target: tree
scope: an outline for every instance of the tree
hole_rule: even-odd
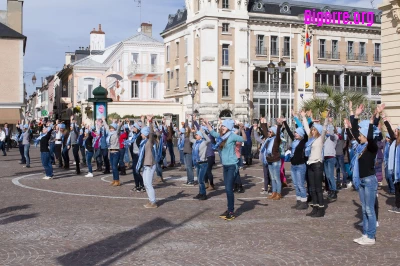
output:
[[[111,121],[114,119],[121,119],[121,116],[118,114],[114,112],[115,113],[112,113],[108,115],[108,120]]]
[[[348,117],[350,113],[348,109],[348,104],[350,100],[353,104],[354,108],[360,104],[364,104],[374,110],[376,106],[371,106],[371,102],[360,92],[350,92],[346,91],[342,92],[337,91],[332,88],[328,86],[320,88],[320,92],[324,94],[323,96],[316,96],[313,98],[305,101],[303,105],[303,109],[308,110],[312,110],[313,116],[318,119],[324,119],[326,116],[326,112],[329,108],[334,118],[334,123],[337,125],[341,125],[343,117]]]

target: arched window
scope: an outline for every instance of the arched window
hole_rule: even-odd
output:
[[[228,109],[221,111],[221,112],[219,116],[219,118],[230,117],[232,117],[232,112],[229,110]]]

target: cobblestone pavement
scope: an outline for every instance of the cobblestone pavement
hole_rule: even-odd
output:
[[[218,190],[209,193],[210,199],[202,202],[192,199],[198,192],[198,187],[184,187],[185,172],[179,172],[177,168],[167,170],[164,174],[166,182],[155,186],[160,207],[156,209],[144,209],[142,205],[147,202],[146,194],[129,191],[133,186],[131,173],[122,177],[123,185],[119,187],[109,187],[111,176],[95,174],[94,178],[86,178],[82,175],[76,177],[72,171],[55,170],[55,180],[41,180],[44,176],[39,157],[38,149],[32,148],[32,169],[27,169],[18,164],[18,150],[11,150],[8,157],[0,157],[0,265],[293,265],[398,265],[400,237],[397,229],[400,224],[398,215],[387,211],[394,199],[386,193],[386,185],[379,189],[380,214],[376,245],[368,247],[359,246],[351,241],[362,234],[357,225],[360,221],[360,206],[357,192],[341,189],[337,201],[328,203],[325,217],[317,219],[304,216],[311,210],[301,211],[290,209],[295,202],[293,187],[284,189],[285,197],[279,201],[268,200],[260,193],[262,186],[262,169],[258,163],[243,171],[242,174],[246,190],[244,194],[235,194],[235,206],[238,217],[232,221],[225,221],[217,217],[226,209],[226,199],[223,188],[221,166],[214,169]]]

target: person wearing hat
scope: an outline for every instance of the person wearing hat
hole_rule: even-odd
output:
[[[23,138],[22,143],[24,147],[24,154],[26,163],[27,164],[23,167],[30,168],[30,156],[29,154],[31,137],[31,133],[29,129],[29,125],[27,124],[26,123],[23,127]]]
[[[375,173],[375,161],[378,150],[378,147],[374,138],[374,115],[371,118],[367,127],[364,122],[362,126],[358,127],[358,117],[363,111],[363,106],[361,105],[356,109],[354,118],[352,121],[352,131],[354,138],[358,143],[355,148],[355,155],[352,162],[353,176],[353,181],[355,189],[359,191],[359,195],[362,207],[363,225],[362,236],[353,240],[355,242],[361,245],[371,245],[375,244],[375,239],[377,222],[375,209],[375,205],[378,186],[378,182]]]
[[[329,186],[328,199],[337,199],[337,191],[336,182],[334,174],[335,173],[336,155],[337,135],[334,134],[334,127],[332,124],[332,118],[328,118],[329,123],[327,127],[327,131],[326,138],[324,144],[323,150],[324,158],[323,162],[324,164],[324,170],[326,178],[328,182]]]
[[[49,141],[53,130],[53,126],[49,121],[47,124],[43,126],[42,133],[40,137],[40,148],[41,158],[42,164],[45,170],[46,176],[42,178],[46,180],[53,179],[53,170],[51,162],[49,146]]]
[[[245,164],[248,166],[252,164],[252,140],[251,138],[253,127],[251,127],[249,123],[246,123],[244,124],[247,141],[244,143],[243,150],[243,155],[245,160]]]
[[[63,167],[63,162],[62,151],[64,132],[65,128],[65,124],[61,123],[59,124],[57,124],[55,130],[55,141],[54,150],[55,158],[58,162],[58,167],[61,168]]]
[[[24,154],[24,147],[22,143],[23,139],[23,124],[18,121],[17,126],[17,133],[18,131],[16,138],[18,145],[19,150],[21,158],[20,162],[18,163],[22,164],[26,164],[26,160]]]
[[[180,162],[181,166],[180,171],[185,171],[184,154],[184,145],[186,129],[183,126],[179,131],[178,142],[177,144],[179,152],[180,158]]]
[[[291,208],[299,210],[304,210],[308,208],[307,197],[307,193],[305,185],[307,167],[306,164],[306,159],[304,155],[304,149],[306,144],[308,140],[308,137],[305,132],[303,127],[297,127],[293,135],[291,129],[284,118],[283,123],[292,142],[291,147],[291,160],[290,158],[291,166],[291,174],[296,193],[296,205]]]
[[[204,179],[207,171],[208,162],[206,154],[208,143],[210,143],[210,139],[201,127],[197,132],[193,127],[192,132],[189,136],[190,141],[193,145],[192,159],[193,163],[197,170],[197,175],[199,186],[199,194],[193,198],[195,199],[202,200],[207,200],[205,181]],[[195,132],[195,138],[192,137]]]
[[[72,149],[73,155],[75,163],[75,174],[79,175],[81,173],[80,168],[79,146],[78,139],[79,134],[79,130],[73,115],[71,116],[70,127],[70,132],[69,137],[67,141],[68,151],[71,147]]]
[[[154,130],[153,115],[147,115],[148,126],[142,128],[140,132],[141,134],[142,140],[139,147],[139,156],[135,171],[139,174],[142,168],[143,170],[143,180],[147,195],[148,194],[149,202],[143,206],[146,208],[157,208],[156,198],[155,191],[152,184],[155,170],[156,170],[156,163],[154,141]]]
[[[87,177],[93,177],[92,160],[94,153],[93,143],[93,139],[96,135],[95,132],[92,132],[93,128],[89,129],[89,127],[85,128],[86,127],[83,127],[84,131],[84,138],[82,144],[83,147],[85,148],[86,164],[88,167],[88,174],[84,176]]]
[[[329,119],[327,117],[323,126],[317,123],[313,122],[311,130],[304,109],[301,113],[303,122],[303,126],[308,137],[308,141],[305,145],[305,156],[308,157],[307,166],[308,164],[308,175],[310,187],[310,191],[312,199],[312,204],[313,210],[306,216],[317,217],[323,217],[325,214],[325,210],[323,194],[322,188],[323,176],[323,156],[322,152],[323,148]]]
[[[110,164],[109,151],[108,147],[107,140],[109,133],[109,128],[105,119],[105,117],[103,117],[98,121],[100,130],[100,147],[105,169],[104,168],[103,174],[110,174]]]
[[[247,141],[243,126],[241,128],[242,136],[237,135],[232,132],[234,125],[234,120],[228,119],[223,121],[219,134],[214,130],[208,122],[207,125],[211,135],[216,139],[216,143],[213,148],[220,150],[221,157],[221,161],[223,165],[223,174],[225,187],[225,191],[227,196],[227,211],[226,211],[218,217],[227,220],[231,220],[235,219],[234,208],[234,197],[233,188],[235,181],[235,174],[237,170],[238,164],[238,159],[235,154],[235,147],[237,142],[243,142]]]
[[[343,132],[342,128],[338,127],[336,127],[336,135],[337,139],[336,148],[336,179],[337,189],[340,190],[341,188],[345,188],[347,187],[347,183],[348,175],[345,169],[345,165],[344,161],[345,157],[345,143],[346,145],[342,132]],[[341,180],[340,173],[342,173],[343,177]]]
[[[110,158],[112,170],[113,177],[113,181],[109,184],[112,186],[120,186],[119,172],[118,167],[120,155],[120,144],[119,140],[118,131],[119,131],[121,126],[121,122],[118,123],[115,121],[108,126],[106,122],[104,125],[105,131],[107,132],[107,136],[106,141],[108,149],[110,152]]]
[[[132,150],[131,154],[132,158],[132,171],[135,184],[135,188],[133,188],[133,191],[142,192],[146,191],[145,190],[143,180],[143,178],[141,174],[135,170],[139,159],[139,150],[140,144],[143,139],[141,135],[141,127],[138,122],[135,122],[132,129],[133,137],[130,139]],[[141,119],[144,120],[144,118]]]
[[[120,129],[119,142],[119,153],[120,151],[119,160],[119,174],[122,175],[126,175],[126,167],[124,162],[125,152],[126,154],[125,142],[128,138],[129,134],[129,125],[127,124],[123,124]]]

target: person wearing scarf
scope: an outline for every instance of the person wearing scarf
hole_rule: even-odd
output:
[[[143,206],[146,208],[158,208],[156,201],[155,191],[152,184],[153,180],[154,173],[156,169],[156,162],[154,146],[154,128],[152,118],[154,117],[147,115],[148,126],[141,129],[141,134],[142,140],[140,144],[139,151],[139,158],[136,167],[135,171],[140,172],[143,167],[143,179],[145,188],[149,199],[148,203]]]
[[[77,142],[79,146],[79,150],[82,157],[82,162],[83,166],[86,166],[86,153],[84,145],[83,147],[83,142],[85,135],[85,128],[83,124],[82,124],[80,129],[78,138]]]
[[[135,188],[132,189],[132,191],[140,192],[144,192],[145,190],[142,176],[139,171],[138,173],[136,170],[139,158],[139,149],[141,141],[143,140],[141,134],[141,127],[136,121],[133,126],[133,135],[131,139],[130,139],[132,150],[131,154],[132,158],[132,172],[135,184]]]
[[[337,142],[335,150],[336,150],[336,184],[337,190],[347,187],[347,180],[348,178],[347,173],[345,170],[344,157],[345,141],[342,132],[342,128],[338,127],[336,127],[336,134]],[[341,172],[343,176],[342,180],[340,174]]]
[[[186,130],[183,126],[179,131],[178,143],[178,147],[180,158],[180,162],[181,166],[180,171],[185,171],[186,169],[185,170],[184,155],[184,148],[185,136]]]
[[[323,175],[323,154],[322,152],[326,134],[328,121],[330,119],[326,118],[323,126],[314,122],[311,130],[309,124],[309,123],[306,117],[306,113],[303,110],[301,113],[305,132],[307,133],[308,139],[307,143],[305,145],[305,156],[308,157],[307,166],[308,164],[308,175],[310,187],[310,191],[312,200],[312,204],[313,210],[306,216],[317,217],[323,217],[325,214],[325,210],[322,187]]]
[[[268,163],[266,159],[267,156],[266,151],[265,145],[267,144],[266,138],[263,139],[262,140],[257,131],[258,127],[257,122],[253,123],[253,127],[254,137],[256,141],[260,144],[261,144],[260,153],[259,157],[261,161],[263,166],[264,184],[263,190],[260,193],[264,195],[269,193],[268,192],[268,188],[271,184],[271,179],[269,174]],[[264,132],[268,132],[266,120],[264,117],[260,119],[262,131]],[[266,133],[263,134],[266,135]]]
[[[23,139],[23,124],[18,124],[17,127],[18,135],[17,133],[16,140],[18,144],[19,150],[21,157],[20,164],[26,164],[26,159],[24,155],[24,147],[22,143]]]
[[[363,124],[358,131],[358,116],[362,113],[363,109],[361,108],[357,108],[352,124],[352,132],[355,139],[358,142],[355,146],[355,155],[352,161],[353,177],[353,182],[355,189],[359,191],[359,195],[362,207],[363,225],[363,232],[361,237],[353,240],[355,242],[361,245],[371,245],[375,244],[375,239],[377,220],[374,206],[376,201],[378,184],[375,172],[375,161],[378,150],[378,146],[374,138],[374,116],[371,117],[368,127]]]
[[[24,154],[26,165],[23,167],[30,168],[30,157],[29,152],[30,148],[31,134],[28,123],[27,125],[26,123],[23,127],[22,143],[24,147]]]
[[[243,187],[240,175],[240,170],[242,170],[243,169],[242,164],[241,152],[242,148],[242,144],[241,142],[237,142],[235,148],[235,153],[239,160],[237,170],[235,174],[235,183],[233,191],[239,193],[244,193],[245,191]],[[238,126],[235,126],[233,132],[234,134],[239,135],[239,131]]]
[[[294,134],[292,132],[285,119],[283,123],[289,136],[292,141],[291,148],[291,160],[290,158],[291,166],[291,174],[296,193],[296,204],[292,208],[299,210],[303,210],[308,208],[307,199],[307,194],[305,186],[306,173],[307,169],[306,164],[306,158],[304,152],[305,144],[307,143],[308,139],[303,127],[297,127]]]
[[[120,154],[120,146],[118,132],[121,126],[121,122],[118,123],[114,122],[108,126],[105,122],[104,124],[105,130],[108,132],[106,140],[107,145],[110,152],[110,159],[112,170],[113,177],[113,181],[109,184],[115,187],[120,185],[118,166]]]
[[[94,128],[90,129],[92,130],[86,129],[84,131],[84,138],[82,142],[82,145],[85,149],[86,163],[88,167],[88,174],[84,176],[86,177],[93,177],[92,163],[92,159],[94,154],[93,141],[94,137],[96,137],[96,134],[93,132]]]
[[[195,199],[202,200],[207,200],[205,183],[204,179],[205,177],[208,165],[206,154],[208,143],[210,142],[210,138],[207,135],[201,127],[200,130],[196,132],[195,139],[193,137],[193,133],[195,133],[195,129],[192,129],[192,134],[189,135],[190,142],[193,144],[192,161],[197,170],[197,174],[199,186],[199,194],[193,198]]]
[[[51,162],[49,146],[49,141],[53,130],[53,126],[52,124],[47,127],[44,126],[39,141],[40,143],[41,161],[45,171],[46,175],[46,176],[42,178],[46,180],[53,179],[53,170]]]
[[[389,153],[392,142],[390,135],[387,132],[385,140],[384,155],[384,159],[385,177],[386,181],[388,185],[388,193],[392,195],[395,195],[395,192],[393,180],[393,175],[391,172],[389,175],[388,163],[389,165]]]
[[[218,217],[227,220],[231,220],[235,219],[234,208],[234,197],[233,188],[235,180],[235,172],[237,171],[238,163],[238,159],[235,154],[234,150],[237,142],[243,142],[247,140],[245,132],[243,127],[241,127],[242,136],[237,135],[232,133],[234,126],[234,120],[228,119],[224,120],[221,126],[220,133],[215,132],[207,120],[204,120],[209,129],[210,133],[216,140],[216,145],[214,145],[214,149],[216,148],[220,150],[222,165],[223,163],[223,174],[225,187],[225,191],[227,196],[227,211],[226,211]]]
[[[119,175],[126,175],[126,167],[124,162],[125,152],[126,154],[125,142],[128,138],[129,130],[129,126],[128,124],[124,124],[121,128],[120,130],[121,130],[119,137],[119,154],[120,152],[119,159],[119,168],[118,166],[119,171]]]
[[[274,126],[269,128],[267,142],[262,151],[265,154],[266,151],[266,159],[268,163],[268,167],[270,176],[272,181],[272,194],[266,198],[274,200],[279,200],[283,197],[281,195],[282,185],[280,175],[281,161],[279,149],[281,143],[281,139],[280,137],[282,124],[281,119],[277,119],[278,126]]]

